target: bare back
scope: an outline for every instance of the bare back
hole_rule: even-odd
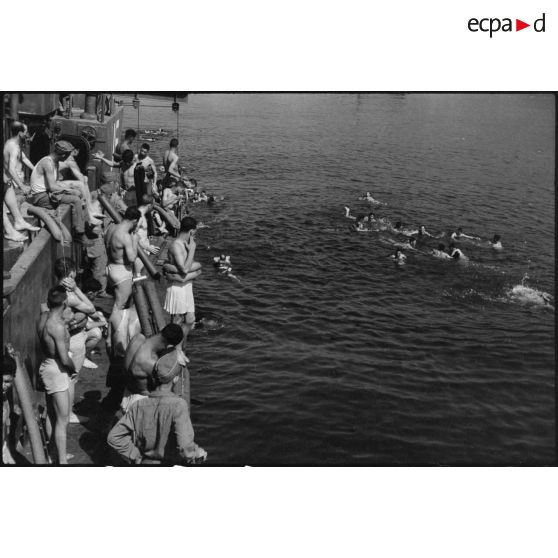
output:
[[[123,264],[129,264],[133,262],[126,262],[125,246],[130,236],[126,224],[121,223],[114,226],[111,231],[107,235],[107,255],[110,263]]]
[[[48,312],[43,312],[40,317],[37,329],[43,352],[46,358],[55,358],[62,361],[64,358],[57,349],[57,340],[62,341],[67,354],[69,347],[70,335],[65,323],[60,318],[53,316]]]
[[[147,393],[149,390],[150,380],[152,380],[152,372],[158,358],[154,350],[153,346],[155,342],[153,338],[148,339],[142,334],[137,334],[130,342],[126,351],[125,362],[126,371],[128,375],[128,388],[135,393]]]

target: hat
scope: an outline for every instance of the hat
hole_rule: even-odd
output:
[[[153,370],[153,376],[155,381],[160,384],[170,383],[179,372],[181,368],[181,366],[178,361],[178,352],[173,347],[169,352],[165,352],[157,361]]]
[[[71,153],[75,148],[72,144],[67,141],[62,140],[56,142],[54,148],[55,146],[55,153],[62,155],[67,153]]]

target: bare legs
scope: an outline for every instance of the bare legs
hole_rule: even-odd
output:
[[[70,408],[70,401],[69,390],[55,393],[47,396],[47,417],[46,426],[47,434],[50,443],[53,436],[58,459],[58,464],[67,464],[67,429],[69,420]]]
[[[26,222],[23,217],[19,208],[16,197],[15,192],[13,187],[9,187],[6,191],[4,197],[4,204],[11,213],[14,219],[14,227],[16,231],[25,230],[37,231],[41,228],[30,225]],[[4,226],[6,226],[5,223],[5,218],[4,221]]]

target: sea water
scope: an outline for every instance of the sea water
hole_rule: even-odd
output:
[[[205,268],[194,289],[198,314],[215,319],[220,327],[194,330],[188,344],[193,402],[191,412],[198,443],[208,450],[211,464],[548,464],[555,457],[554,203],[555,107],[552,95],[504,94],[195,94],[181,104],[179,121],[169,108],[148,108],[163,102],[145,99],[140,106],[140,129],[166,128],[171,134],[150,143],[157,165],[170,138],[178,133],[180,162],[207,192],[226,197],[213,208],[195,204],[192,214],[209,227],[199,230],[196,258]],[[457,227],[483,240],[459,242],[468,262],[435,259],[428,253],[439,241],[421,241],[402,266],[390,259],[396,237],[388,232],[354,233],[342,207],[348,205],[354,214],[369,212],[371,205],[357,199],[368,191],[385,205],[373,207],[377,216],[413,229],[422,223],[430,233],[447,233],[440,241],[448,245],[448,234]],[[211,265],[214,255],[229,254],[237,281],[219,275]],[[125,126],[136,128],[138,113],[131,107],[125,107]],[[497,232],[505,249],[496,252],[485,242]]]

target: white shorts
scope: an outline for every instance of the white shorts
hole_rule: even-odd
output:
[[[57,392],[62,392],[69,389],[70,379],[67,373],[61,370],[60,365],[58,360],[53,358],[45,358],[41,364],[39,369],[39,373],[44,385],[46,393],[50,395]]]
[[[174,284],[167,288],[167,290],[164,304],[164,308],[170,315],[181,315],[195,312],[195,308],[192,282],[184,284]]]

